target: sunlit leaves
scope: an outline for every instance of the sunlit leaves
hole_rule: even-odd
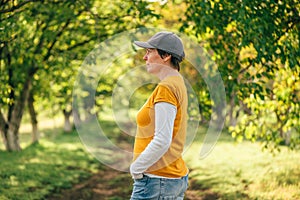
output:
[[[235,127],[229,128],[233,136],[239,139],[244,138],[252,140],[261,140],[266,141],[266,144],[276,148],[276,145],[282,144],[286,144],[299,148],[299,130],[300,124],[299,113],[300,109],[299,102],[300,99],[294,94],[300,93],[298,89],[300,84],[299,73],[293,71],[288,68],[285,68],[278,71],[272,85],[271,95],[260,98],[259,94],[251,94],[248,98],[244,98],[244,102],[251,111],[251,115],[249,116],[245,115],[240,118],[239,124]]]
[[[190,0],[188,3],[188,8],[186,12],[187,19],[181,29],[189,33],[195,33],[200,41],[208,41],[205,47],[214,51],[214,56],[226,86],[226,91],[229,98],[234,98],[235,105],[229,106],[239,106],[239,113],[244,113],[239,118],[238,125],[234,128],[230,129],[233,135],[240,140],[244,137],[251,140],[259,139],[267,142],[267,146],[272,143],[275,146],[284,141],[292,147],[295,143],[297,137],[299,141],[299,107],[299,65],[300,61],[299,42],[299,34],[300,6],[299,2],[294,0],[282,1],[259,1],[255,0],[231,1],[226,0],[198,1]]]

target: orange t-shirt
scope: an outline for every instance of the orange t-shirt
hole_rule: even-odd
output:
[[[186,134],[187,122],[187,108],[188,100],[187,93],[183,78],[180,76],[170,76],[160,82],[144,105],[139,111],[137,115],[137,130],[134,147],[134,161],[144,150],[154,137],[155,125],[155,114],[154,105],[158,102],[166,102],[172,104],[177,108],[177,112],[174,123],[172,142],[167,152],[153,165],[145,172],[152,174],[165,177],[176,178],[184,176],[189,172],[182,157]]]

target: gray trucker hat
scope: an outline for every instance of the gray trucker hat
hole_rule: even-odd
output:
[[[134,41],[134,44],[140,47],[145,48],[150,48],[159,49],[165,51],[169,53],[180,60],[180,61],[185,57],[184,48],[181,39],[175,34],[171,32],[164,31],[156,33],[154,36],[153,36],[146,42],[138,41]]]

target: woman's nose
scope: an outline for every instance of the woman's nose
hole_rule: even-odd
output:
[[[145,54],[143,58],[146,62],[147,59],[147,54]]]

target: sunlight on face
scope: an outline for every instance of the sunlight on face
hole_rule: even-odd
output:
[[[158,53],[157,49],[146,49],[146,53],[143,58],[146,62],[147,71],[152,74],[156,74],[160,72],[161,68],[165,65],[164,64],[163,60]]]

